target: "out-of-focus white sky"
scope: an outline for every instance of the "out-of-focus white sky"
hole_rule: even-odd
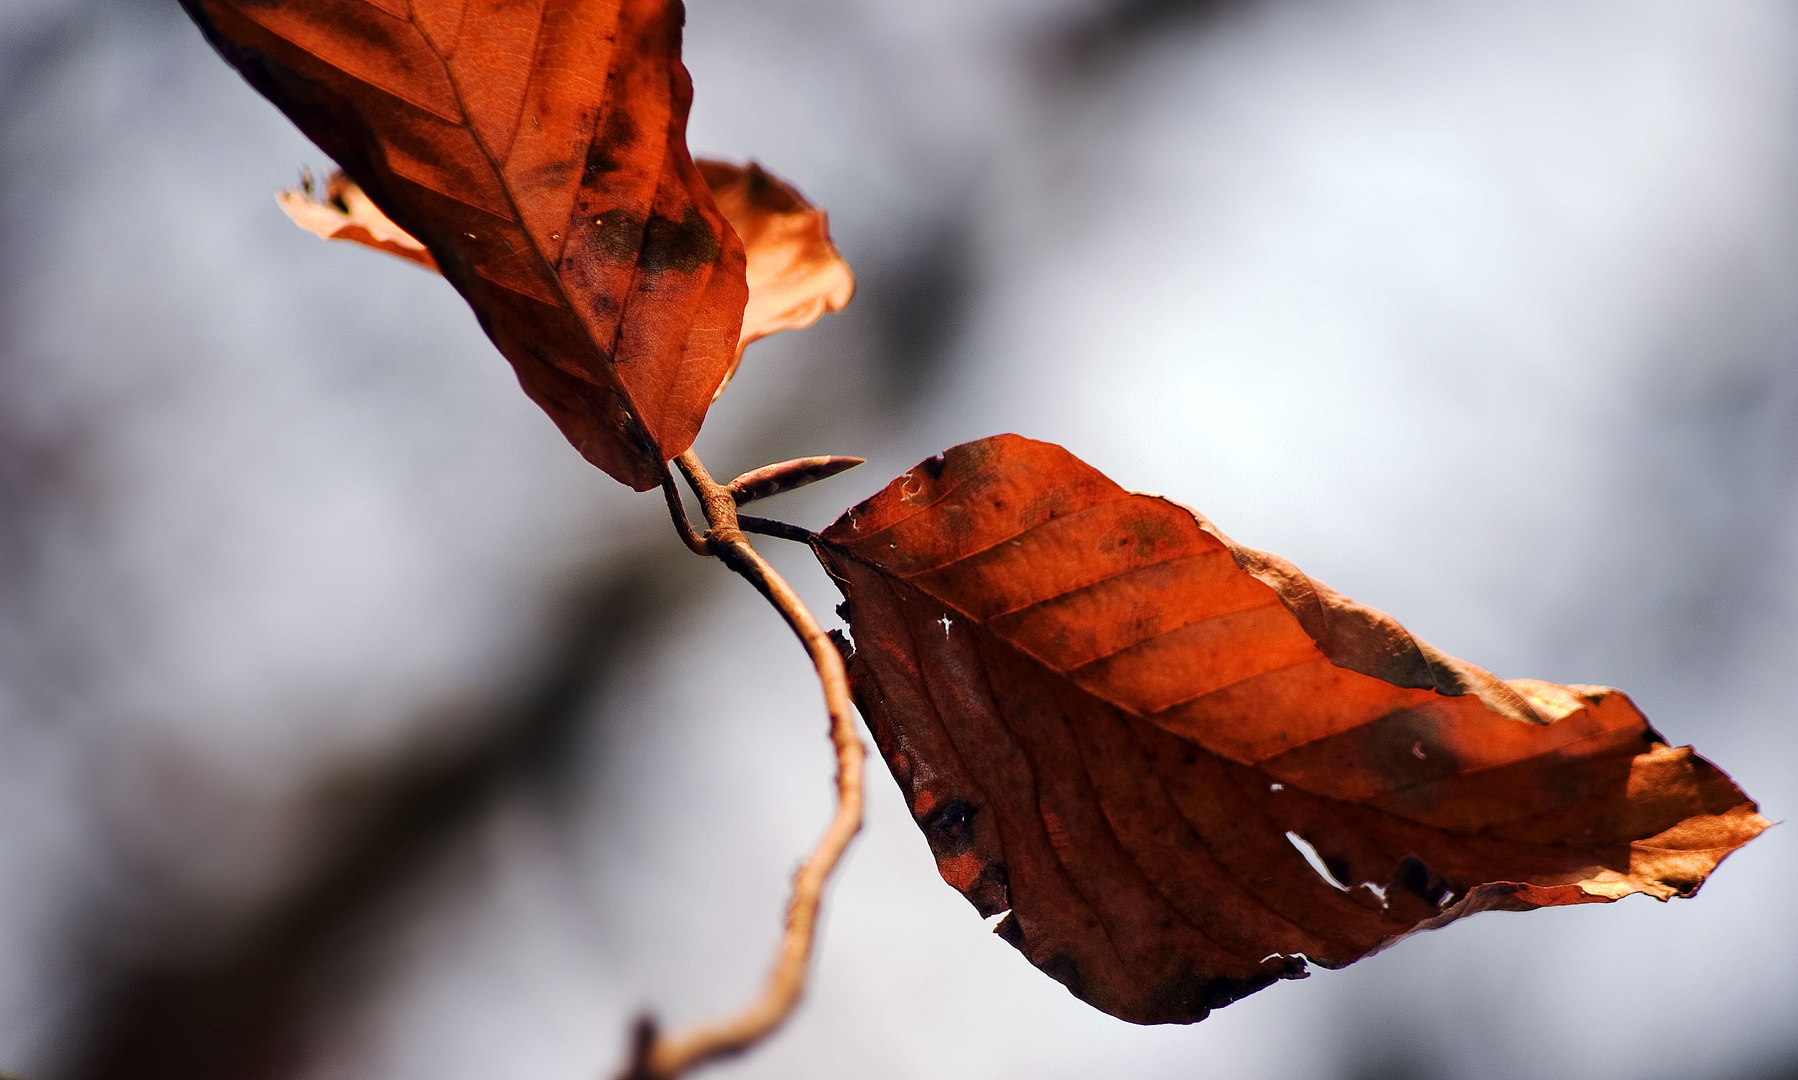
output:
[[[1798,799],[1798,752],[1785,678],[1798,660],[1794,434],[1798,420],[1798,10],[1774,0],[1241,0],[1234,2],[692,0],[688,32],[695,152],[761,160],[826,206],[862,289],[848,313],[754,347],[699,444],[721,474],[799,453],[862,453],[871,464],[768,509],[815,527],[925,455],[1003,429],[1061,442],[1126,485],[1170,495],[1498,674],[1624,686],[1673,742],[1698,744],[1779,819]],[[756,985],[778,930],[787,874],[829,816],[830,753],[805,659],[753,593],[716,567],[648,554],[674,546],[655,495],[635,496],[583,465],[524,397],[451,289],[413,266],[299,234],[269,196],[323,157],[208,51],[172,3],[8,0],[0,21],[0,1070],[46,1078],[98,1076],[81,1052],[117,1021],[121,979],[231,951],[267,906],[317,867],[393,763],[474,744],[567,633],[569,598],[639,580],[691,579],[665,603],[589,613],[619,627],[549,764],[516,771],[347,933],[327,938],[306,983],[304,1035],[282,1075],[383,1080],[590,1076],[616,1062],[628,1017],[648,1004],[677,1025],[732,1006]],[[941,879],[878,762],[867,825],[830,896],[815,986],[791,1028],[719,1077],[1678,1078],[1791,1077],[1798,1068],[1798,844],[1777,828],[1728,862],[1695,901],[1475,917],[1344,970],[1269,989],[1189,1028],[1136,1029],[1083,1006],[1016,956]],[[769,552],[822,613],[836,600],[803,550]]]

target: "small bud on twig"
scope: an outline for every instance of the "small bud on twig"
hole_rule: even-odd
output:
[[[843,456],[816,456],[789,460],[745,472],[726,485],[737,505],[743,505],[825,479],[864,463],[864,458]]]

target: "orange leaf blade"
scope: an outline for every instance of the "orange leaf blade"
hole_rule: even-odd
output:
[[[1035,964],[1089,1003],[1135,1023],[1185,1022],[1315,963],[1341,967],[1403,936],[1478,911],[1609,901],[1637,891],[1662,898],[1693,893],[1718,863],[1769,824],[1727,776],[1689,749],[1665,746],[1624,694],[1606,688],[1503,681],[1414,639],[1395,621],[1312,582],[1285,561],[1233,544],[1199,515],[1159,497],[1129,493],[1059,447],[1003,435],[958,447],[913,469],[819,535],[814,548],[844,592],[855,645],[849,669],[857,699],[946,879],[987,916],[1010,910],[997,929]]]
[[[734,358],[747,290],[743,246],[723,218],[687,152],[684,133],[692,86],[679,58],[682,9],[677,0],[539,0],[476,10],[472,0],[417,0],[412,4],[356,0],[182,0],[219,53],[329,154],[394,224],[423,244],[516,370],[524,387],[589,461],[639,490],[659,484],[664,462],[689,447]]]

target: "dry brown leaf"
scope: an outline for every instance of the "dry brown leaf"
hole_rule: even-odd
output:
[[[829,238],[827,213],[809,203],[795,188],[753,163],[744,166],[698,158],[696,164],[725,217],[746,246],[748,297],[734,360],[725,379],[734,374],[746,346],[778,331],[808,327],[825,313],[842,310],[854,293],[854,277]],[[298,225],[326,239],[349,240],[436,268],[425,247],[386,218],[351,181],[338,172],[331,175],[324,200],[314,200],[304,186],[278,194],[282,207]]]
[[[690,446],[716,390],[733,364],[747,290],[743,247],[718,210],[684,143],[692,84],[679,58],[683,10],[678,0],[181,0],[221,55],[333,158],[389,219],[423,244],[516,370],[525,389],[591,462],[639,490],[659,485],[667,461]]]
[[[1010,909],[996,929],[1035,964],[1089,1003],[1135,1023],[1185,1022],[1313,964],[1341,967],[1408,934],[1478,911],[1610,901],[1637,891],[1661,898],[1692,895],[1719,862],[1769,824],[1727,776],[1687,747],[1669,748],[1621,691],[1498,678],[1417,641],[1393,620],[1316,584],[1283,560],[1233,544],[1199,514],[1161,497],[1130,493],[1056,446],[1003,435],[958,447],[911,470],[821,534],[814,547],[843,590],[855,646],[849,669],[857,700],[948,881],[988,916]]]
[[[748,344],[782,330],[807,328],[825,313],[843,310],[854,293],[854,277],[830,240],[827,213],[808,202],[796,189],[752,162],[745,166],[703,159],[697,163],[722,212],[742,239],[746,250],[749,293],[732,374]]]

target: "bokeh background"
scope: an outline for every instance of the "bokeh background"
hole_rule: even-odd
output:
[[[678,547],[655,495],[633,495],[586,466],[527,401],[450,288],[407,263],[298,232],[270,196],[325,159],[211,53],[171,0],[0,1],[0,1069],[36,1080],[552,1080],[603,1075],[617,1064],[629,1017],[649,1006],[677,1026],[735,1005],[756,987],[778,931],[788,874],[829,817],[831,760],[816,689],[801,652],[746,585]],[[698,445],[721,475],[800,453],[862,453],[869,466],[768,507],[812,527],[944,446],[1008,429],[1063,443],[1128,486],[1164,492],[1497,673],[1625,686],[1668,736],[1719,761],[1778,819],[1798,805],[1791,679],[1798,653],[1798,6],[1767,0],[691,0],[695,151],[763,161],[826,206],[861,289],[849,312],[755,346]],[[1138,1029],[1098,1014],[1028,967],[939,877],[890,780],[876,763],[866,826],[830,894],[814,987],[791,1027],[718,1078],[1162,1078],[1788,1080],[1798,1076],[1798,841],[1786,825],[1731,858],[1697,900],[1476,917],[1348,968],[1269,989],[1189,1028]],[[803,550],[764,544],[822,613],[835,597]]]

